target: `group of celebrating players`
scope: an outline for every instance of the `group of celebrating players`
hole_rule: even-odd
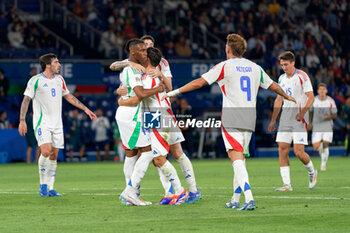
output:
[[[243,57],[247,47],[246,39],[237,34],[228,35],[225,49],[227,60],[221,62],[197,79],[176,90],[172,90],[172,76],[168,62],[162,56],[160,51],[154,47],[154,38],[147,35],[139,39],[130,39],[126,45],[126,51],[130,54],[128,59],[112,63],[109,68],[114,71],[121,70],[120,77],[121,85],[116,92],[122,97],[118,99],[119,106],[116,113],[116,121],[120,130],[122,143],[126,153],[124,168],[126,187],[120,195],[121,203],[128,205],[143,206],[153,204],[140,198],[140,190],[141,182],[151,162],[156,166],[166,195],[157,204],[164,205],[177,205],[197,202],[202,197],[197,187],[195,176],[191,162],[182,150],[181,143],[184,139],[171,108],[170,97],[198,89],[205,85],[216,82],[222,91],[223,98],[221,124],[224,143],[234,171],[233,182],[233,195],[231,201],[226,203],[226,207],[241,210],[252,210],[256,208],[244,159],[249,156],[249,144],[256,121],[256,99],[259,88],[268,89],[278,94],[275,102],[269,131],[275,130],[276,121],[282,106],[277,136],[281,174],[283,186],[275,191],[292,191],[289,163],[289,149],[292,142],[295,154],[304,165],[309,175],[309,188],[313,189],[317,182],[317,171],[305,149],[308,142],[306,130],[313,128],[312,142],[314,147],[321,155],[321,170],[325,170],[329,154],[329,144],[332,140],[332,121],[336,116],[337,109],[333,100],[328,96],[325,84],[319,84],[318,95],[315,99],[308,74],[294,67],[294,54],[288,50],[279,56],[280,64],[285,73],[279,77],[278,84],[271,79],[259,65]],[[33,123],[37,140],[42,152],[39,159],[40,196],[62,196],[54,190],[58,150],[63,147],[63,132],[61,115],[62,107],[62,95],[73,105],[83,110],[92,120],[96,120],[96,115],[70,93],[63,78],[59,73],[60,64],[55,54],[45,54],[38,59],[43,71],[29,80],[21,108],[19,131],[22,136],[26,133],[25,115],[32,98],[34,112]],[[144,128],[143,116],[145,112],[152,112],[154,118],[160,116],[169,123],[159,128]],[[182,172],[188,185],[188,191],[182,186],[176,170],[166,157],[170,152],[179,163]],[[245,197],[244,205],[239,204],[242,191]]]

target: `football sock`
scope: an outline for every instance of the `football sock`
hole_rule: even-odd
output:
[[[280,172],[282,179],[284,185],[291,185],[290,174],[290,167],[288,166],[282,166],[284,167],[280,167]]]
[[[125,157],[125,152],[122,146],[122,142],[120,141],[118,145],[118,149],[119,161],[122,162],[124,161]]]
[[[240,187],[244,193],[245,197],[245,202],[247,203],[254,199],[253,198],[253,197],[251,189],[249,182],[248,174],[245,166],[243,160],[236,160],[232,164],[234,172],[234,176],[237,176],[237,180]]]
[[[47,184],[48,180],[47,179],[48,168],[48,164],[47,160],[49,160],[47,156],[47,158],[40,154],[40,156],[38,160],[39,175],[40,179],[40,184]]]
[[[137,155],[136,155],[132,157],[126,157],[124,163],[124,167],[123,169],[125,177],[126,183],[127,186],[130,179],[134,169],[134,166],[137,160]]]
[[[234,176],[233,179],[233,186],[234,190],[232,191],[234,191],[231,201],[232,203],[237,202],[239,203],[241,194],[242,192],[242,190],[239,185],[237,178],[237,176]],[[246,160],[244,160],[244,167],[246,164]]]
[[[169,191],[171,191],[173,190],[170,190],[171,184],[169,180],[167,179],[163,173],[160,168],[156,167],[160,178],[160,180],[165,191],[165,196],[171,196],[175,193]]]
[[[307,170],[309,174],[309,175],[314,173],[315,172],[313,164],[310,158],[310,162],[308,164],[304,165]]]
[[[326,165],[327,162],[329,157],[329,147],[323,149],[323,153],[321,155],[321,161],[322,165]]]
[[[176,170],[173,166],[169,161],[166,161],[162,167],[160,167],[161,170],[166,177],[171,183],[174,189],[175,194],[178,195],[183,191],[183,186],[182,188],[181,183],[176,171]]]
[[[183,174],[187,183],[188,183],[189,189],[190,192],[195,193],[197,192],[197,188],[196,184],[195,177],[191,161],[189,159],[185,154],[183,154],[176,160],[178,161]]]
[[[139,187],[144,176],[148,168],[150,163],[153,159],[153,155],[152,151],[146,151],[148,152],[143,152],[139,158],[136,162],[129,182],[128,185],[134,187],[135,189],[139,189]]]
[[[48,160],[48,172],[47,176],[48,180],[48,190],[52,190],[54,189],[54,185],[56,176],[57,162],[57,160]]]

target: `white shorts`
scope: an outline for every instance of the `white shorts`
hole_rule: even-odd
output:
[[[249,145],[251,138],[252,132],[250,131],[238,129],[230,129],[229,132],[223,127],[222,128],[222,135],[224,142],[226,150],[227,151],[231,149],[236,150],[234,151],[242,152],[247,156],[249,156]]]
[[[313,132],[312,135],[312,144],[323,141],[323,142],[327,141],[325,142],[330,142],[331,144],[333,137],[333,132]]]
[[[306,123],[300,122],[295,121],[294,123],[293,121],[293,126],[287,126],[282,124],[279,126],[276,138],[276,142],[284,142],[290,144],[293,142],[295,144],[301,144],[308,145],[308,136],[307,127]]]
[[[181,131],[179,132],[167,132],[163,129],[164,130],[159,131],[156,129],[152,129],[150,133],[151,141],[151,145],[154,157],[163,156],[167,155],[169,152],[170,146],[181,142],[185,140]]]
[[[150,145],[151,144],[150,137],[148,130],[144,130],[144,129],[141,122],[131,121],[125,121],[117,120],[117,123],[119,128],[121,141],[124,149],[128,149],[130,150],[145,147]]]
[[[62,149],[64,148],[64,138],[63,129],[61,128],[51,129],[44,126],[40,126],[35,133],[35,136],[39,147],[43,144],[49,143],[53,146],[51,147]]]

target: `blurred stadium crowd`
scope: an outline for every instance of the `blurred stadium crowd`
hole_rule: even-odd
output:
[[[285,1],[271,0],[218,1],[210,0],[193,0],[183,1],[179,0],[121,1],[93,0],[56,0],[60,8],[78,17],[81,22],[89,24],[101,33],[95,46],[91,46],[93,57],[84,52],[88,48],[83,44],[73,43],[75,52],[74,57],[102,59],[116,59],[127,40],[147,34],[152,35],[156,41],[155,47],[160,48],[165,58],[172,60],[180,60],[184,61],[199,60],[205,61],[225,59],[224,48],[227,34],[235,32],[243,35],[248,44],[248,50],[245,56],[261,65],[275,81],[282,72],[277,59],[278,55],[285,50],[293,51],[296,55],[296,66],[309,74],[316,94],[318,84],[322,82],[327,84],[329,95],[333,97],[338,107],[339,117],[335,122],[335,144],[342,144],[350,126],[350,99],[346,100],[350,95],[350,22],[350,3],[345,0],[289,0]],[[68,54],[59,47],[55,46],[55,39],[51,32],[61,35],[68,41],[70,35],[62,33],[61,25],[51,26],[51,22],[43,17],[40,22],[50,30],[40,28],[33,22],[21,17],[13,6],[0,14],[0,58],[38,58],[37,54],[47,50],[55,52],[65,58],[69,58]],[[257,138],[257,145],[273,146],[273,141],[265,139],[266,127],[273,104],[273,97],[266,95],[258,98],[260,119],[257,124],[257,131],[262,132]],[[1,101],[9,106],[0,110],[18,111],[20,102],[16,97],[7,97],[8,84],[4,81],[5,74],[0,73],[0,81]],[[103,106],[103,101],[115,101],[113,96],[104,96],[100,97],[87,97],[87,104],[91,107],[94,103],[96,108],[101,108],[110,121],[114,122],[114,105]],[[211,106],[217,106],[218,97],[214,94],[207,98]],[[18,122],[12,120],[10,125],[15,128]],[[70,108],[65,108],[68,117]],[[122,51],[122,58],[128,56]],[[108,133],[112,135],[112,126]],[[76,32],[73,27],[71,34]],[[16,114],[8,113],[10,117]]]

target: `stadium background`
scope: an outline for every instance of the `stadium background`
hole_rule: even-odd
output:
[[[328,86],[329,95],[333,97],[338,107],[338,116],[334,125],[334,140],[330,154],[341,155],[345,153],[344,142],[348,120],[344,116],[349,109],[345,103],[350,93],[350,47],[347,43],[350,38],[350,4],[345,1],[292,0],[288,1],[218,1],[202,0],[194,1],[130,1],[82,0],[69,1],[36,0],[2,0],[0,7],[0,68],[9,82],[9,86],[1,79],[0,109],[1,113],[0,126],[7,129],[0,130],[0,152],[1,162],[25,161],[26,142],[17,132],[20,105],[23,98],[23,92],[29,77],[40,71],[37,57],[49,51],[57,54],[62,64],[61,70],[69,89],[91,109],[101,108],[112,124],[117,106],[113,90],[119,86],[118,73],[110,71],[108,67],[113,61],[127,58],[123,46],[128,39],[139,37],[146,34],[152,35],[156,41],[155,46],[160,48],[165,58],[169,61],[173,77],[173,84],[176,88],[198,77],[212,66],[225,58],[224,50],[226,35],[234,32],[243,35],[248,43],[248,50],[245,56],[261,65],[275,81],[281,73],[276,57],[283,51],[290,50],[296,53],[296,67],[306,71],[311,78],[315,92],[318,83],[325,82]],[[255,133],[251,145],[252,155],[257,157],[277,156],[277,151],[273,136],[266,131],[273,105],[274,95],[267,91],[260,91],[258,98],[258,119]],[[222,98],[219,88],[215,85],[182,96],[173,103],[174,112],[189,113],[195,117],[202,118],[206,112],[220,112]],[[197,153],[202,131],[196,129],[186,133],[190,145],[184,145],[189,157],[226,157],[220,133],[207,131],[203,132],[203,154]],[[87,147],[87,154],[94,155],[95,148],[94,133],[89,125],[81,116],[85,130],[82,136]],[[66,134],[69,134],[68,122],[71,116],[72,107],[64,100],[63,115]],[[113,129],[109,133],[113,147]],[[2,118],[6,113],[8,122]],[[93,160],[95,156],[88,156],[89,160]]]

